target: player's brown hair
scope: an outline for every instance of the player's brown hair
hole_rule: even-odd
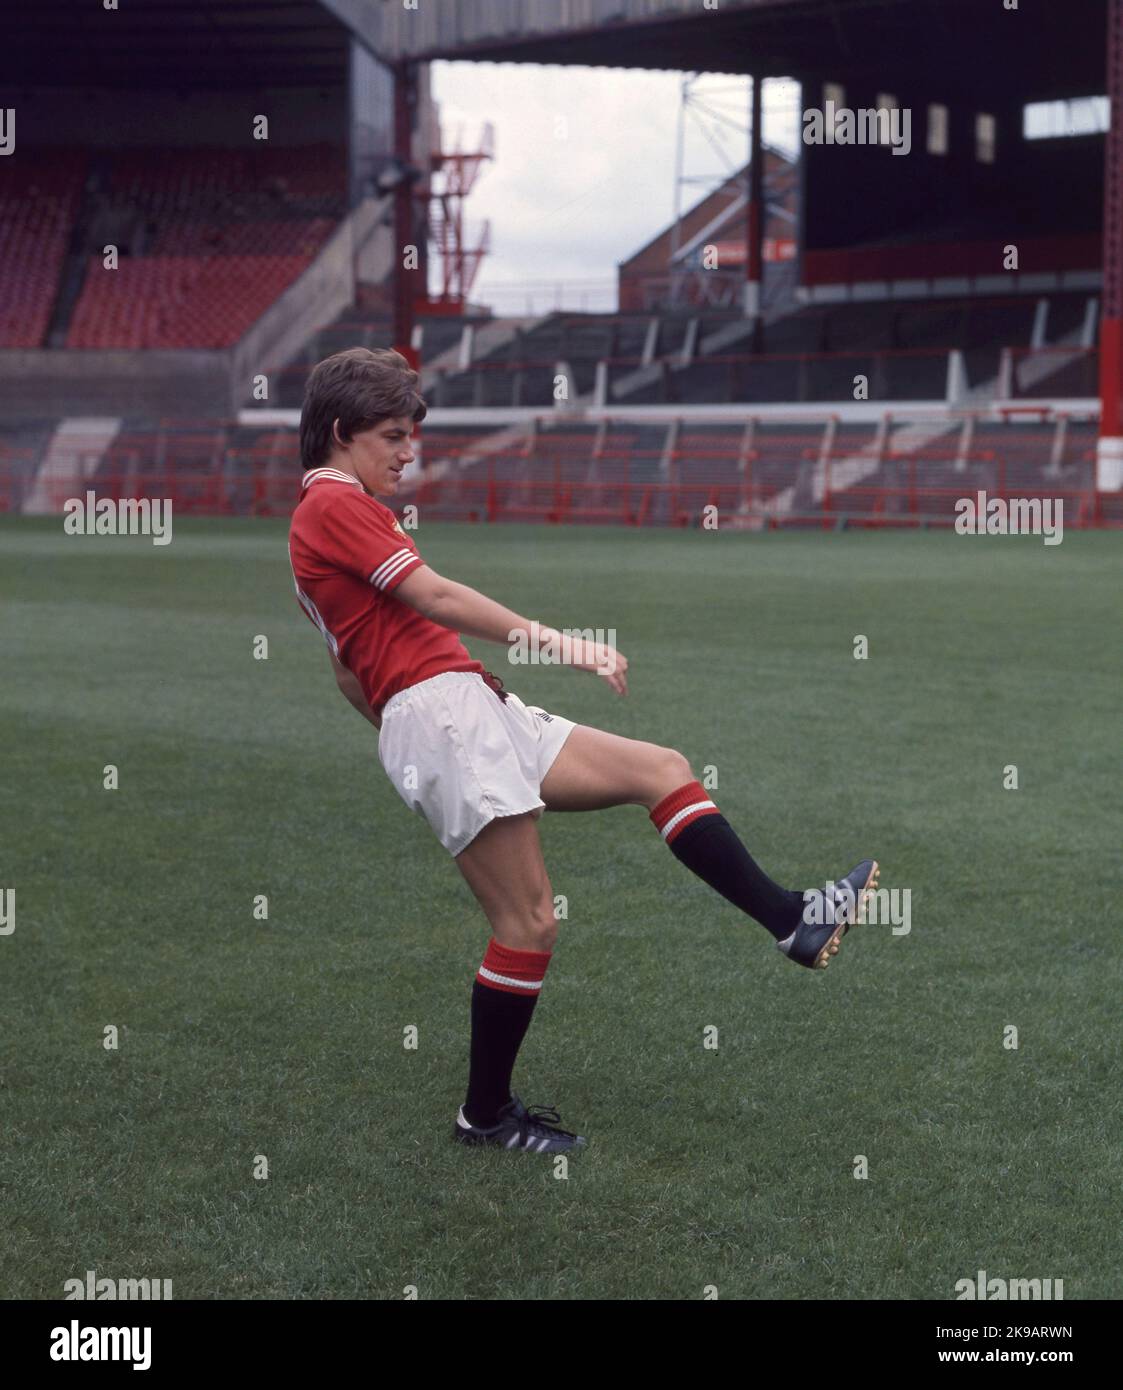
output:
[[[427,406],[417,389],[419,377],[400,353],[389,349],[350,348],[318,362],[307,379],[300,423],[300,452],[304,471],[326,464],[334,446],[333,423],[338,418],[340,439],[349,443],[354,435],[377,425],[387,418],[408,417],[418,424],[427,415]]]

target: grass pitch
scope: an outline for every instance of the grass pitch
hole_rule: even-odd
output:
[[[1123,1295],[1112,1210],[1118,1196],[1118,944],[1119,538],[1070,532],[1057,548],[1033,538],[906,534],[768,535],[423,525],[415,538],[434,567],[555,626],[614,628],[632,667],[627,701],[572,670],[497,668],[498,648],[468,644],[525,699],[619,733],[674,745],[718,776],[714,797],[761,863],[789,886],[817,885],[869,854],[882,861],[882,886],[911,891],[911,932],[857,927],[828,972],[808,973],[783,959],[764,932],[679,866],[638,808],[543,819],[546,860],[569,912],[515,1080],[527,1103],[553,1103],[591,1142],[560,1179],[550,1160],[460,1149],[448,1137],[466,1076],[469,987],[488,935],[485,922],[447,855],[384,779],[372,731],[337,694],[322,641],[295,605],[281,522],[177,522],[174,543],[62,536],[58,520],[0,524],[3,889],[15,891],[15,931],[0,937],[3,1296],[57,1299],[74,1276],[171,1278],[176,1298],[439,1298],[700,1298],[710,1285],[724,1298],[952,1298],[958,1278],[1063,1278],[1066,1299]]]

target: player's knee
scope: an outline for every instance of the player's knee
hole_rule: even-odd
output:
[[[647,743],[643,748],[643,754],[635,766],[634,801],[651,809],[666,796],[694,780],[694,775],[687,758],[675,749]]]
[[[675,749],[660,747],[658,751],[658,764],[661,784],[672,784],[669,789],[674,790],[695,779],[688,759]]]
[[[538,905],[527,924],[527,932],[534,944],[526,948],[542,952],[551,952],[556,944],[558,932],[558,925],[552,898],[547,898]]]
[[[495,936],[503,944],[519,950],[549,952],[553,950],[557,936],[557,924],[553,900],[547,889],[545,895],[517,904],[508,904],[503,911],[489,914]]]

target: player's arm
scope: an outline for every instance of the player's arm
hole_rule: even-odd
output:
[[[548,643],[555,651],[560,647],[562,662],[601,675],[616,692],[622,695],[627,693],[627,660],[612,647],[561,634],[554,629],[527,619],[470,587],[439,575],[426,564],[416,564],[394,588],[394,596],[435,622],[461,634],[509,646],[523,636],[530,650],[539,650]]]
[[[359,682],[352,672],[342,664],[329,647],[329,655],[340,690],[345,697],[376,729],[380,729],[380,721],[374,714],[366,700]]]

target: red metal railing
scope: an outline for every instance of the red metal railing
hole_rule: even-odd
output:
[[[677,449],[644,448],[611,431],[597,445],[591,434],[555,432],[519,440],[486,455],[480,438],[434,435],[423,442],[431,466],[418,469],[418,482],[396,500],[417,505],[423,518],[477,521],[531,520],[554,524],[695,525],[715,506],[720,526],[949,524],[955,501],[984,489],[991,498],[1050,497],[1065,499],[1066,525],[1117,525],[1123,522],[1123,501],[1094,491],[1094,451],[1084,436],[1055,460],[1050,454],[1050,435],[1002,427],[968,448],[952,436],[903,452],[869,434],[858,440],[828,440],[822,428],[760,438],[746,448],[735,425],[723,434],[680,437]],[[0,511],[61,513],[66,500],[92,490],[99,497],[168,499],[177,514],[288,516],[299,496],[300,468],[294,450],[273,444],[228,448],[209,431],[189,435],[163,434],[157,447],[140,436],[110,448],[96,471],[81,467],[54,479],[45,476],[31,450],[0,449]]]
[[[717,509],[718,525],[777,527],[796,524],[829,527],[838,524],[895,525],[952,524],[956,500],[974,495],[979,486],[968,472],[958,486],[926,486],[918,476],[916,460],[911,460],[905,482],[893,485],[856,483],[843,490],[824,490],[819,502],[776,506],[776,489],[747,482],[579,482],[558,477],[543,479],[496,478],[493,467],[472,478],[452,477],[426,483],[400,500],[414,503],[428,520],[456,519],[474,522],[536,521],[554,524],[594,524],[687,526],[702,524],[707,506]],[[99,499],[144,498],[171,501],[175,515],[289,515],[298,497],[295,480],[261,475],[238,477],[169,468],[143,477],[100,474],[91,488]],[[1002,480],[982,486],[987,496],[1007,499],[1033,497],[1065,499],[1065,526],[1120,525],[1123,517],[1090,487],[1009,486]],[[0,470],[0,512],[19,511],[22,498],[14,493],[11,475]],[[69,496],[84,497],[82,488],[67,487],[36,510],[60,514]]]

